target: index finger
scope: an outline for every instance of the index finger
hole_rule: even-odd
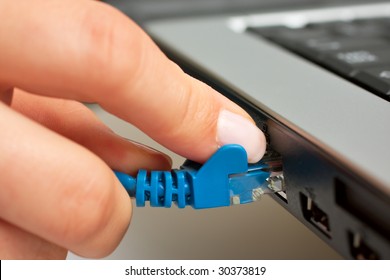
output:
[[[170,149],[186,157],[199,161],[205,161],[219,146],[232,143],[241,144],[247,151],[249,161],[254,162],[261,158],[265,150],[265,138],[245,111],[204,84],[191,78],[172,62],[166,58],[152,41],[138,26],[117,10],[99,2],[74,0],[68,1],[54,0],[50,1],[40,0],[19,1],[5,0],[0,5],[0,16],[3,20],[0,30],[3,37],[0,43],[0,64],[3,69],[0,74],[0,82],[7,85],[19,87],[34,93],[100,103],[105,109],[127,121],[131,122],[156,140]]]

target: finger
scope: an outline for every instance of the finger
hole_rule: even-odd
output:
[[[27,232],[8,223],[4,221],[0,220],[0,259],[4,260],[5,259],[65,259],[67,255],[67,250],[45,240],[39,237]]]
[[[12,103],[12,108],[58,133],[84,146],[104,160],[110,167],[116,170],[131,174],[135,173],[138,169],[157,170],[167,170],[171,168],[171,161],[169,157],[152,149],[130,141],[123,138],[117,135],[100,121],[87,107],[80,103],[75,101],[44,97],[30,94],[16,89]]]
[[[0,169],[3,173],[0,177],[0,218],[24,230],[63,247],[68,248],[78,254],[91,257],[99,257],[109,254],[118,244],[126,230],[131,216],[131,207],[129,197],[112,172],[103,161],[86,149],[56,134],[15,112],[7,106],[0,103],[0,113],[4,121],[0,122],[0,130],[2,134],[0,138]]]
[[[221,145],[235,143],[243,145],[247,151],[250,161],[257,161],[263,155],[265,148],[265,138],[247,114],[239,107],[221,96],[209,87],[187,76],[177,66],[167,59],[144,32],[124,15],[105,4],[93,1],[28,0],[22,1],[5,0],[0,3],[0,17],[2,21],[0,32],[4,36],[0,42],[0,65],[8,70],[0,73],[0,81],[37,93],[100,103],[105,109],[134,124],[159,142],[176,152],[198,161],[204,161]]]

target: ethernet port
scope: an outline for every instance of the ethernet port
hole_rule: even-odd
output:
[[[306,220],[310,222],[312,224],[318,229],[326,236],[329,238],[331,237],[330,232],[330,228],[328,216],[313,200],[302,193],[300,193],[300,198],[303,214]]]
[[[374,251],[365,243],[360,234],[356,233],[349,232],[348,235],[349,242],[350,248],[350,252],[353,258],[359,260],[375,260],[379,259],[379,258],[378,254]]]

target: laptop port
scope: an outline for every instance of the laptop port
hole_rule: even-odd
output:
[[[379,259],[378,254],[375,252],[365,243],[360,234],[350,232],[349,231],[348,236],[350,247],[350,252],[353,258],[359,260],[374,260]]]
[[[328,216],[313,200],[302,193],[300,193],[300,198],[303,214],[306,220],[310,222],[312,224],[318,229],[325,235],[329,238],[331,237],[330,234],[330,228]]]

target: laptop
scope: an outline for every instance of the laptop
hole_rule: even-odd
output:
[[[182,1],[177,0],[153,1],[124,1],[112,0],[107,2],[119,8],[142,25],[167,55],[191,75],[205,82],[246,109],[266,135],[268,143],[268,150],[278,153],[282,158],[286,191],[272,195],[274,199],[304,225],[344,257],[350,259],[390,259],[390,23],[390,2],[363,1],[233,0]]]

